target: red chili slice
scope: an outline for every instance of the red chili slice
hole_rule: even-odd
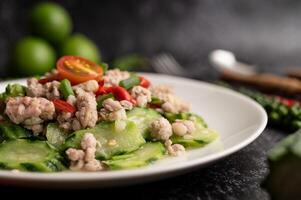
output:
[[[97,92],[96,91],[96,96],[105,94],[112,93],[117,100],[120,101],[125,100],[129,101],[133,104],[135,105],[136,104],[136,100],[134,99],[133,98],[125,88],[119,86],[107,87],[100,86]]]
[[[102,80],[98,82],[99,86],[104,86],[104,80]]]
[[[107,90],[107,88],[102,86],[99,86],[98,90],[95,92],[96,97],[97,96],[109,93]]]
[[[150,81],[145,78],[146,77],[141,76],[139,77],[140,81],[140,86],[145,87],[143,88],[148,88],[150,85]]]
[[[106,91],[110,92],[111,90],[117,100],[122,101],[120,100],[124,100],[131,101],[132,99],[132,98],[128,91],[124,88],[119,86],[114,86],[116,87],[107,88],[109,89]]]
[[[67,102],[62,100],[56,99],[51,102],[53,102],[56,109],[64,112],[68,112],[72,113],[76,111],[75,107]]]
[[[54,75],[40,79],[37,81],[41,84],[47,84],[45,83],[50,82],[56,80],[60,80],[59,75],[57,74],[55,75]]]
[[[275,96],[276,100],[277,99],[283,104],[289,107],[293,106],[295,104],[299,104],[299,101],[297,101],[293,99],[286,98],[279,96]]]

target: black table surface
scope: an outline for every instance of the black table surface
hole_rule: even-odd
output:
[[[261,183],[268,172],[268,166],[266,160],[266,153],[275,143],[285,136],[283,132],[267,128],[258,139],[243,149],[205,168],[202,168],[183,175],[159,181],[143,184],[124,187],[101,189],[69,190],[51,191],[43,189],[33,189],[16,187],[0,186],[0,194],[21,195],[19,194],[40,196],[42,194],[47,194],[48,197],[54,197],[61,193],[67,194],[71,196],[76,196],[90,194],[98,194],[104,197],[132,199],[196,199],[200,200],[223,199],[232,200],[236,199],[245,200],[265,200],[270,198],[264,189],[261,188]]]
[[[301,65],[300,34],[301,2],[297,0],[251,0],[184,0],[150,0],[138,1],[134,0],[120,1],[114,0],[94,1],[72,0],[57,1],[69,10],[75,23],[74,31],[84,33],[98,44],[101,50],[104,60],[108,61],[117,56],[133,52],[138,52],[147,56],[151,56],[163,51],[171,52],[186,67],[199,67],[201,72],[198,78],[202,80],[213,80],[217,77],[208,63],[207,56],[210,51],[217,48],[228,49],[235,52],[240,59],[262,66],[266,70],[281,74],[283,65]],[[274,144],[288,134],[282,131],[266,128],[259,138],[247,147],[209,166],[184,175],[150,183],[120,188],[62,191],[70,195],[86,195],[92,193],[98,194],[100,198],[107,196],[111,198],[118,197],[136,199],[245,199],[263,200],[269,199],[268,194],[259,186],[268,172],[266,153]],[[15,41],[30,33],[27,27],[26,15],[30,7],[39,0],[0,0],[0,77],[7,77],[6,68],[9,58],[9,52]],[[56,196],[57,192],[16,187],[0,186],[0,194],[4,193],[42,197],[38,192],[48,196]]]

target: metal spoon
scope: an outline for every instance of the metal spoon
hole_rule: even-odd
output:
[[[219,72],[230,71],[244,75],[253,75],[258,73],[254,66],[243,63],[237,61],[235,56],[232,52],[224,50],[218,49],[213,51],[209,54],[209,60],[210,62]]]
[[[289,96],[301,94],[301,81],[296,79],[287,77],[279,76],[273,74],[267,73],[258,73],[254,66],[238,62],[235,57],[233,53],[228,51],[222,50],[215,50],[209,54],[209,59],[210,63],[221,73],[223,79],[237,82],[254,86],[263,90],[277,93],[280,92]]]

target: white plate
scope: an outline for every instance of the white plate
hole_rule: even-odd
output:
[[[175,158],[167,158],[160,161],[153,165],[143,168],[127,170],[100,172],[70,172],[48,173],[30,173],[22,172],[16,173],[8,171],[0,171],[0,183],[5,184],[53,188],[51,187],[65,187],[69,188],[76,187],[80,188],[95,187],[105,187],[127,185],[157,180],[185,173],[197,168],[203,167],[217,160],[227,156],[241,149],[256,139],[265,128],[267,121],[267,116],[263,108],[255,102],[249,98],[233,91],[210,84],[198,81],[176,77],[154,74],[143,74],[155,84],[166,84],[174,87],[176,94],[180,96],[192,104],[192,111],[202,115],[210,127],[218,131],[220,135],[219,139],[211,144],[203,148],[187,151],[186,155]],[[0,83],[0,90],[3,91],[8,82]],[[25,83],[25,80],[18,80],[13,82]]]

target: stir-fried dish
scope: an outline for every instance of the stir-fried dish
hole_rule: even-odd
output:
[[[216,132],[208,128],[202,117],[189,111],[189,104],[174,94],[170,86],[152,84],[147,78],[134,73],[115,69],[109,70],[106,64],[98,65],[88,60],[75,56],[64,56],[58,60],[56,69],[39,78],[34,77],[27,80],[27,86],[16,84],[8,84],[4,93],[0,93],[1,111],[0,134],[0,168],[10,170],[52,172],[67,170],[78,171],[102,171],[116,169],[124,169],[145,166],[168,155],[173,156],[184,155],[187,148],[201,147],[215,140],[217,136]]]

